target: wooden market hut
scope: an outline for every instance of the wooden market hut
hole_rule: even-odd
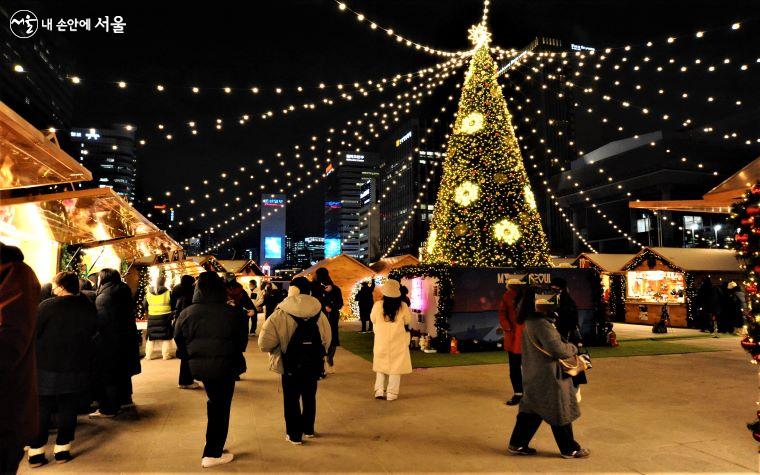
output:
[[[264,277],[264,274],[259,266],[251,259],[244,259],[240,260],[221,260],[217,261],[230,273],[234,273],[237,281],[247,290],[249,281],[254,280],[258,285]]]
[[[724,249],[645,247],[622,267],[626,277],[626,306],[625,322],[654,325],[660,318],[663,306],[667,305],[672,327],[687,327],[690,320],[695,318],[694,300],[698,288],[705,277],[710,277],[714,285],[721,285],[733,281],[740,282],[743,278],[743,273],[733,251]]]
[[[343,296],[344,304],[343,311],[347,313],[350,312],[350,298],[353,289],[356,284],[361,281],[370,278],[374,275],[374,271],[369,267],[352,257],[346,254],[339,254],[339,255],[325,259],[299,273],[295,277],[303,276],[308,278],[313,279],[315,273],[318,268],[327,268],[333,281],[341,290]]]
[[[586,253],[582,253],[573,261],[573,266],[580,268],[590,268],[595,270],[599,275],[602,287],[602,300],[606,303],[613,321],[625,321],[625,273],[622,269],[636,254],[629,254]]]

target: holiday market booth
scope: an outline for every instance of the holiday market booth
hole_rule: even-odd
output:
[[[244,259],[242,260],[218,260],[217,262],[230,273],[234,274],[237,281],[246,289],[248,289],[248,284],[251,280],[255,281],[258,287],[265,277],[260,267],[251,259]]]
[[[572,265],[581,268],[589,268],[598,273],[602,288],[602,301],[606,305],[612,321],[625,321],[625,288],[626,284],[625,273],[622,269],[636,254],[581,253],[574,261]]]
[[[665,305],[672,327],[688,327],[695,317],[693,303],[698,289],[705,277],[710,277],[713,285],[718,285],[731,281],[742,282],[743,274],[733,250],[718,249],[645,247],[623,266],[626,281],[625,322],[630,323],[647,324],[652,325],[660,321]]]
[[[168,255],[182,249],[179,245],[128,204],[124,199],[109,188],[96,188],[75,191],[8,198],[3,199],[0,208],[0,239],[9,244],[19,246],[26,256],[26,261],[36,272],[41,282],[49,282],[60,269],[77,269],[81,275],[89,275],[104,268],[113,268],[125,272],[131,261],[145,256]]]
[[[355,286],[362,281],[370,279],[374,274],[372,269],[354,258],[346,254],[339,254],[339,255],[325,259],[297,274],[293,278],[302,276],[313,280],[317,269],[322,268],[328,269],[330,275],[335,285],[341,289],[344,302],[344,306],[341,310],[344,315],[349,316],[351,312],[351,299],[350,297]]]

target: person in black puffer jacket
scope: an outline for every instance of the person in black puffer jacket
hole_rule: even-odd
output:
[[[208,398],[207,407],[208,420],[205,446],[201,463],[204,468],[232,461],[232,454],[223,453],[229,424],[229,416],[236,378],[246,370],[244,354],[248,341],[248,324],[246,314],[241,310],[226,304],[227,296],[223,280],[215,272],[204,272],[198,277],[192,305],[181,312],[175,327],[175,337],[179,358],[187,358],[194,378],[202,381]]]
[[[133,297],[130,288],[121,279],[119,272],[114,269],[102,269],[98,275],[98,286],[95,304],[98,315],[97,366],[97,382],[96,395],[101,408],[89,417],[113,417],[122,405],[130,405],[132,392],[131,377],[140,373],[139,339],[135,322]]]
[[[195,287],[195,278],[189,275],[182,275],[180,283],[171,290],[171,295],[172,309],[175,320],[183,310],[191,305]],[[187,358],[180,358],[180,367],[178,385],[179,389],[196,389],[201,388],[193,378]]]
[[[173,333],[172,326],[172,320],[171,293],[165,286],[165,275],[162,273],[158,275],[155,285],[149,288],[146,293],[144,301],[144,306],[147,310],[148,319],[147,324],[147,328],[148,336],[145,351],[145,360],[153,359],[154,346],[156,341],[161,341],[161,352],[164,360],[173,359],[172,342]]]

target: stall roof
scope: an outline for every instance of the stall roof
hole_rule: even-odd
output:
[[[264,275],[259,266],[252,259],[246,259],[242,260],[218,260],[217,262],[229,272],[237,274],[243,274],[260,276]]]
[[[618,272],[623,270],[623,266],[633,259],[636,254],[622,254],[600,253],[581,253],[574,261],[575,266],[582,257],[592,262],[593,265],[605,272]]]
[[[576,259],[574,258],[567,258],[551,257],[551,265],[554,267],[567,267],[568,265],[572,266]]]
[[[50,232],[50,237],[60,243],[69,244],[88,243],[149,234],[159,232],[158,228],[110,188],[96,188],[81,190],[4,199],[0,208],[0,225],[11,226],[18,230],[30,227],[18,221],[23,220],[32,220],[37,228],[43,227]],[[181,248],[175,241],[171,243]]]
[[[92,173],[58,146],[54,133],[44,134],[17,114],[4,103],[0,102],[0,190],[4,190],[92,180]]]
[[[650,251],[677,267],[686,272],[715,272],[738,273],[742,272],[733,250],[719,249],[685,248],[657,247],[646,247],[626,263],[623,270],[630,270],[629,267],[635,257],[645,252]]]
[[[220,263],[213,255],[203,255],[199,256],[193,256],[188,258],[195,262],[205,270],[208,265],[213,268],[215,272],[223,272],[225,273],[229,271],[223,266]]]
[[[421,264],[418,258],[410,254],[396,256],[383,258],[373,263],[368,266],[377,274],[386,276],[393,270],[405,266]]]
[[[327,268],[331,270],[335,269],[338,273],[340,269],[344,269],[351,267],[363,272],[366,271],[370,276],[373,272],[372,269],[354,258],[346,254],[342,254],[324,259],[316,264],[304,270],[295,276],[293,277],[308,276],[314,273],[318,268],[323,267]],[[334,279],[336,277],[331,274]]]

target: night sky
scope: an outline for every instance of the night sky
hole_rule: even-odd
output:
[[[187,200],[184,185],[198,191],[201,180],[207,177],[219,188],[219,173],[247,166],[264,180],[269,178],[255,169],[258,158],[270,163],[273,174],[282,172],[271,157],[277,152],[290,154],[293,145],[357,115],[381,101],[378,95],[313,111],[302,111],[266,122],[258,119],[262,111],[321,97],[317,83],[349,83],[417,70],[443,60],[399,45],[380,31],[372,31],[348,12],[339,12],[334,1],[283,0],[271,2],[132,2],[65,1],[50,6],[47,16],[90,17],[122,15],[127,23],[125,35],[90,32],[65,33],[73,52],[72,72],[84,80],[75,90],[75,126],[106,126],[112,123],[137,124],[139,137],[147,140],[149,145],[139,150],[140,183],[144,194],[157,197],[167,190],[174,192],[170,203]],[[727,55],[753,62],[758,55],[759,22],[746,22],[739,32],[726,33],[725,25],[750,19],[757,10],[751,1],[596,1],[492,0],[490,26],[496,46],[522,48],[538,35],[554,36],[564,41],[600,47],[636,44],[674,34],[692,35],[698,30],[723,27],[721,34],[709,35],[700,43],[685,40],[669,52],[659,48],[651,56],[665,58],[677,53],[690,61],[697,57],[721,58]],[[468,50],[467,29],[479,20],[483,3],[479,0],[350,0],[348,6],[412,39],[441,49]],[[747,92],[758,105],[756,88],[750,80],[735,81],[735,74],[708,79],[643,76],[641,82],[653,87],[724,90],[730,85],[734,92]],[[321,234],[322,192],[317,190],[288,210],[289,233],[295,236]],[[578,124],[579,144],[587,150],[622,136],[604,133],[580,120]],[[225,95],[220,88],[281,87],[290,92],[299,84],[307,89],[302,98],[294,92],[255,95],[244,90]],[[661,125],[650,118],[628,117],[618,111],[619,118],[639,133],[658,129]],[[731,110],[708,110],[701,104],[688,112],[711,119]],[[636,102],[663,105],[665,100],[652,94]],[[245,112],[253,118],[245,127],[235,122]],[[188,121],[198,121],[199,136],[191,136]],[[224,117],[224,129],[219,133],[214,128],[216,117]],[[122,79],[130,86],[121,91],[113,84]],[[204,90],[195,97],[189,89],[196,84]],[[171,143],[160,139],[167,131],[175,136]],[[154,91],[159,82],[168,89],[162,95]],[[158,121],[166,125],[164,132],[155,129]],[[452,85],[447,86],[447,95],[455,92]],[[254,233],[244,242],[253,244]],[[683,105],[666,105],[674,110]]]

